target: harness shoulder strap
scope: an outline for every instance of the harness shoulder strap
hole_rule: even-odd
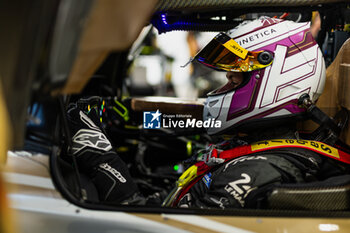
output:
[[[282,139],[275,139],[273,140],[260,141],[249,145],[243,146],[224,151],[219,154],[219,158],[225,159],[225,161],[244,155],[248,155],[253,153],[275,149],[284,148],[301,148],[313,151],[324,156],[334,159],[347,164],[350,164],[350,154],[344,151],[321,142],[309,140]]]

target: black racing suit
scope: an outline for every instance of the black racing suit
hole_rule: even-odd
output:
[[[324,180],[329,177],[345,174],[343,168],[329,159],[307,149],[284,149],[272,150],[239,157],[222,164],[216,166],[193,186],[179,201],[177,206],[181,207],[220,208],[267,208],[267,197],[274,188],[286,184],[296,184]],[[154,195],[150,198],[145,198],[139,194],[137,187],[129,173],[125,164],[113,150],[111,145],[94,114],[88,116],[76,108],[72,108],[68,113],[69,120],[72,133],[72,146],[70,150],[71,154],[77,158],[77,162],[80,170],[88,175],[96,187],[101,201],[106,201],[115,203],[136,204],[162,203],[160,195]],[[225,150],[230,148],[220,148]]]
[[[206,208],[210,207],[229,208],[267,208],[267,196],[274,188],[284,184],[301,183],[315,181],[321,177],[320,172],[323,162],[319,155],[311,151],[294,149],[290,150],[280,150],[268,151],[240,157],[220,165],[215,169],[208,173],[191,188],[188,193],[183,196],[178,205],[181,207],[197,207]],[[335,168],[334,173],[338,171]],[[342,173],[338,170],[339,174]]]

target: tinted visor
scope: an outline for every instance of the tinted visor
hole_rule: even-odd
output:
[[[252,52],[245,49],[227,35],[224,33],[220,33],[205,46],[193,59],[211,68],[217,70],[226,71],[247,72],[255,70],[264,68],[268,66],[272,63],[273,59],[273,53],[266,51]]]

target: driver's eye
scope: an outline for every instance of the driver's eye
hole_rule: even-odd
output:
[[[237,87],[238,86],[243,82],[243,74],[240,72],[227,72],[226,77],[231,85],[233,85]]]

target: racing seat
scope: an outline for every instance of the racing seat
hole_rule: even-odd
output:
[[[343,176],[333,177],[321,182],[315,182],[303,184],[298,184],[278,186],[273,190],[268,199],[268,204],[270,208],[277,209],[322,210],[350,210],[350,175],[345,175]],[[346,109],[349,116],[350,106],[350,98],[349,94],[350,84],[350,38],[343,45],[333,63],[327,68],[325,88],[323,93],[317,102],[317,106],[330,116],[334,116],[339,109]],[[350,128],[348,124],[344,129],[341,135],[341,139],[348,145],[350,144]]]
[[[324,90],[317,103],[318,107],[329,116],[334,116],[338,110],[342,108],[347,110],[349,113],[350,109],[350,98],[349,94],[350,82],[349,83],[350,75],[350,39],[348,39],[343,45],[339,51],[337,57],[327,69],[326,74],[326,81]],[[350,145],[350,128],[348,125],[343,132],[341,138],[346,144]]]

